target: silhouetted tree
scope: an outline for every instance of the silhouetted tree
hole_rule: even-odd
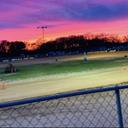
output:
[[[17,56],[21,54],[24,50],[25,48],[25,44],[24,43],[19,41],[14,41],[16,42],[11,42],[10,49],[9,47],[8,53],[12,56]]]
[[[22,53],[24,52],[25,48],[25,43],[20,41],[8,42],[10,41],[3,40],[2,42],[1,40],[0,47],[0,56],[3,57],[1,56],[6,57],[11,57],[18,56]]]

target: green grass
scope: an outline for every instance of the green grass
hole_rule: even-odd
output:
[[[18,72],[14,74],[5,74],[3,73],[3,69],[0,69],[0,78],[4,80],[14,80],[25,79],[35,77],[48,75],[64,73],[78,72],[85,71],[89,71],[98,69],[109,68],[120,66],[124,66],[128,65],[128,59],[126,58],[117,58],[119,59],[102,60],[91,60],[86,64],[84,64],[82,60],[77,61],[73,61],[50,64],[42,64],[26,66],[16,67],[18,68]]]

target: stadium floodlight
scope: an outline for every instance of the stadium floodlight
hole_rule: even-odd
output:
[[[45,29],[49,28],[46,26],[38,26],[37,29],[42,29],[42,33],[43,43],[45,42],[45,34],[44,36]]]

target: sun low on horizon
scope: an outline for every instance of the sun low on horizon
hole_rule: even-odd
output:
[[[73,35],[83,34],[88,33],[106,33],[123,35],[128,33],[128,1],[126,0],[118,0],[114,1],[110,0],[104,1],[106,0],[0,0],[0,40],[6,40],[13,41],[17,40],[28,41],[33,41],[41,37],[42,33],[40,29],[37,29],[38,25],[39,26],[45,25],[49,27],[45,30],[45,39],[48,40],[54,39],[58,37]]]

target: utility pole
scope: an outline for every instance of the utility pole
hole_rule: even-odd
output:
[[[45,43],[45,29],[49,28],[46,26],[40,26],[36,28],[38,29],[42,29],[42,33],[43,43]]]

